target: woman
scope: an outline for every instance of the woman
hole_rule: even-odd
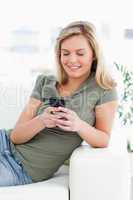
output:
[[[74,149],[78,147],[84,139],[91,147],[107,147],[108,145],[112,126],[117,107],[117,96],[115,86],[116,85],[105,69],[105,65],[102,58],[101,49],[98,43],[93,25],[87,22],[78,21],[80,22],[74,22],[62,29],[57,40],[55,49],[58,71],[58,80],[53,76],[49,76],[41,75],[38,77],[30,98],[19,118],[13,130],[9,131],[1,130],[0,139],[1,152],[0,171],[0,186],[25,184],[35,182],[46,180],[53,176],[53,175],[64,162],[65,160],[69,158]]]

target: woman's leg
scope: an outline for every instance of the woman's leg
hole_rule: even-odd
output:
[[[32,181],[30,177],[27,174],[22,166],[20,161],[15,159],[11,151],[9,138],[6,134],[4,130],[0,130],[0,186],[7,186],[20,185],[25,184],[32,183]]]
[[[15,185],[17,184],[17,180],[14,173],[12,171],[9,164],[6,159],[6,158],[3,157],[3,155],[0,155],[0,186],[10,186]]]

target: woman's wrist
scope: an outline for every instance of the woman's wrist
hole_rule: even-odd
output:
[[[44,114],[40,114],[39,116],[38,114],[38,118],[42,123],[45,129],[46,125],[44,118]]]
[[[77,131],[79,135],[81,135],[85,132],[90,130],[90,128],[93,128],[85,121],[81,120],[79,123],[78,130],[79,131]]]
[[[84,124],[84,121],[82,120],[80,120],[78,124],[77,130],[75,130],[79,133],[82,132]]]

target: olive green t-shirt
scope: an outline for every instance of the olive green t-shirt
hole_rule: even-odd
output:
[[[22,163],[34,182],[45,180],[53,176],[53,175],[64,162],[64,161],[68,159],[72,153],[74,149],[78,147],[81,143],[82,139],[77,132],[65,131],[57,127],[53,128],[45,128],[29,141],[27,143],[16,145],[14,145],[14,155],[18,156],[21,159]],[[61,97],[56,87],[58,82],[56,78],[51,75],[47,76],[43,75],[39,75],[37,79],[31,95],[31,97],[35,98],[43,102],[37,111],[36,115],[41,114],[45,108],[49,107],[49,98],[54,97],[59,98],[64,98],[65,103],[65,107],[69,108],[76,112],[81,119],[85,121],[92,126],[96,125],[95,124],[95,107],[98,105],[103,104],[107,102],[112,101],[117,99],[117,93],[115,88],[111,90],[106,90],[100,87],[96,82],[93,74],[91,74],[89,78],[84,82],[78,90],[69,96],[65,97]]]

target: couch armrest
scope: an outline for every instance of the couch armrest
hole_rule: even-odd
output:
[[[130,185],[129,172],[129,158],[127,153],[118,153],[111,152],[110,148],[91,148],[87,146],[81,146],[74,151],[70,159],[70,176],[69,180],[70,192],[70,200],[81,200],[85,199],[98,200],[129,200]]]

